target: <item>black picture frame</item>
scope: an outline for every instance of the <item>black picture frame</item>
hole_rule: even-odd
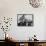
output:
[[[33,26],[34,24],[34,15],[32,14],[17,14],[17,26]]]

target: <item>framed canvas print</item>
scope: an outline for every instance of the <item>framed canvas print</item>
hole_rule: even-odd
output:
[[[33,17],[34,19],[33,14],[17,14],[17,25],[20,26],[33,26]]]

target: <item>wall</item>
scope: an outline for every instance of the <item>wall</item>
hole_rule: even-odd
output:
[[[45,35],[46,33],[45,33],[45,28],[44,27],[45,27],[45,15],[46,15],[45,11],[46,12],[46,8],[43,7],[40,7],[40,8],[34,8],[30,6],[29,1],[28,0],[0,0],[0,18],[6,16],[6,17],[13,17],[13,22],[12,22],[12,25],[10,31],[7,32],[10,33],[13,37],[16,38],[17,40],[26,40],[29,39],[29,37],[32,37],[35,34],[37,35],[37,39],[39,39],[39,40],[45,40]],[[25,13],[26,14],[27,13],[27,14],[33,14],[34,15],[34,26],[33,27],[19,27],[17,26],[17,14],[22,14]],[[2,36],[0,36],[0,39],[2,39],[3,38],[4,39]],[[2,33],[2,31],[0,31],[0,35],[3,35],[1,34]],[[45,33],[45,34],[44,33]]]

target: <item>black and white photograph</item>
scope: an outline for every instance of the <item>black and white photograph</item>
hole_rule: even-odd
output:
[[[20,26],[33,26],[33,14],[17,14],[17,25]]]

